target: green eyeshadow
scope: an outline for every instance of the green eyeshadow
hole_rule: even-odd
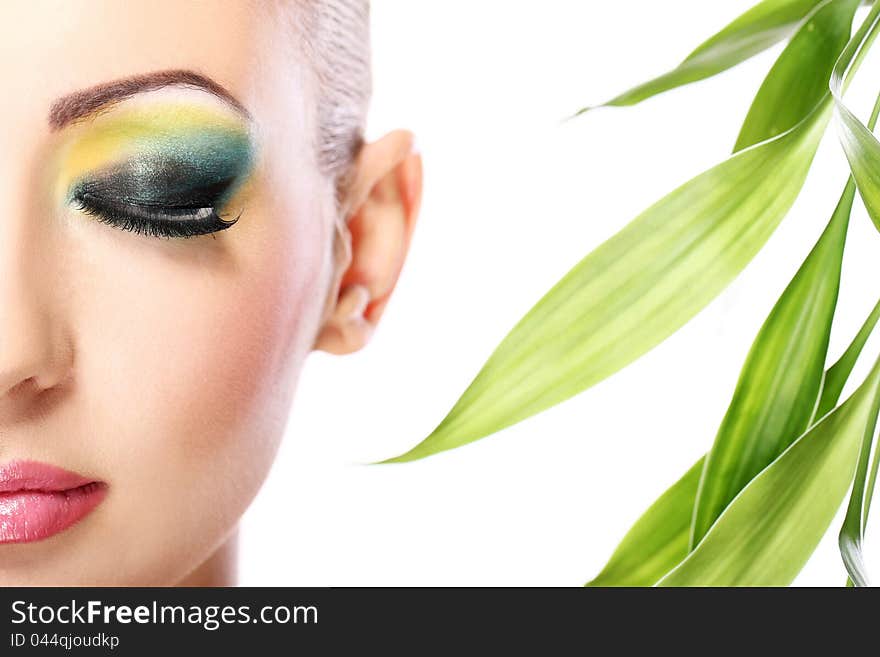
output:
[[[115,163],[105,169],[91,172],[75,181],[69,191],[71,199],[85,191],[98,196],[116,199],[122,202],[153,207],[157,206],[178,207],[221,207],[232,197],[247,177],[253,162],[252,146],[246,134],[214,130],[210,131],[188,131],[184,134],[145,140],[134,149],[134,153],[123,161]]]

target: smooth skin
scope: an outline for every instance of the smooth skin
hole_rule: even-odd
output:
[[[335,209],[332,184],[319,170],[315,156],[315,89],[290,33],[268,3],[88,0],[80,2],[4,2],[0,11],[0,59],[6,99],[0,110],[0,200],[0,464],[21,459],[50,463],[108,483],[108,496],[95,511],[74,527],[41,542],[0,545],[0,585],[234,585],[237,523],[267,475],[283,433],[302,366],[313,349],[344,355],[366,346],[400,275],[418,213],[422,184],[421,161],[408,131],[394,131],[363,147],[340,214]],[[250,112],[258,161],[241,201],[242,219],[225,232],[182,240],[163,240],[110,227],[64,204],[52,190],[57,181],[52,164],[69,130],[51,131],[46,116],[55,98],[108,81],[165,69],[191,69],[209,77],[227,88]],[[220,104],[216,98],[195,88],[172,87],[142,94],[103,111],[114,112],[131,103],[173,101]],[[88,118],[75,129],[88,129]]]

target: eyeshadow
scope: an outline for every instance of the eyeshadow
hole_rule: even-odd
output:
[[[126,203],[148,206],[212,207],[224,204],[239,188],[250,168],[252,156],[249,142],[244,135],[209,133],[153,142],[140,153],[122,162],[79,178],[71,187],[68,193],[70,198],[85,193]]]
[[[146,206],[215,207],[226,203],[247,180],[254,162],[252,139],[244,121],[228,112],[199,104],[164,102],[122,110],[116,110],[98,118],[90,125],[79,126],[60,149],[56,190],[59,200],[68,202],[85,193],[120,202]]]

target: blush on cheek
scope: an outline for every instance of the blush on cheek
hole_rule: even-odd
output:
[[[94,259],[104,271],[120,272],[111,281],[97,276],[82,298],[92,300],[88,311],[81,307],[83,387],[89,391],[91,411],[89,421],[109,468],[111,495],[106,505],[122,561],[144,581],[160,581],[167,575],[145,572],[143,568],[195,567],[230,531],[253,498],[271,466],[288,415],[290,399],[303,362],[310,349],[323,297],[315,291],[321,287],[325,268],[322,230],[297,231],[291,225],[287,230],[252,233],[243,230],[227,241],[235,250],[223,266],[212,266],[212,259],[174,259],[145,247],[142,241],[120,241],[129,248]]]
[[[181,462],[216,463],[221,467],[231,467],[227,460],[234,459],[241,471],[221,475],[244,477],[248,470],[267,471],[278,442],[290,393],[285,384],[295,379],[305,355],[303,348],[311,322],[299,321],[310,317],[314,298],[309,276],[294,277],[291,270],[297,267],[296,258],[284,257],[277,245],[271,249],[260,249],[260,260],[242,264],[227,277],[200,279],[197,292],[177,295],[174,303],[166,304],[161,315],[175,318],[174,324],[165,323],[162,340],[168,352],[163,370],[156,374],[155,404],[169,407],[164,419],[169,424],[157,433],[172,439],[168,453],[178,455]]]

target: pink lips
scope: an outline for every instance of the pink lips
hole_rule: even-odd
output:
[[[28,461],[15,461],[4,465],[0,465],[0,543],[24,543],[42,540],[64,531],[90,513],[105,498],[107,487],[105,483],[84,477],[51,465]]]

